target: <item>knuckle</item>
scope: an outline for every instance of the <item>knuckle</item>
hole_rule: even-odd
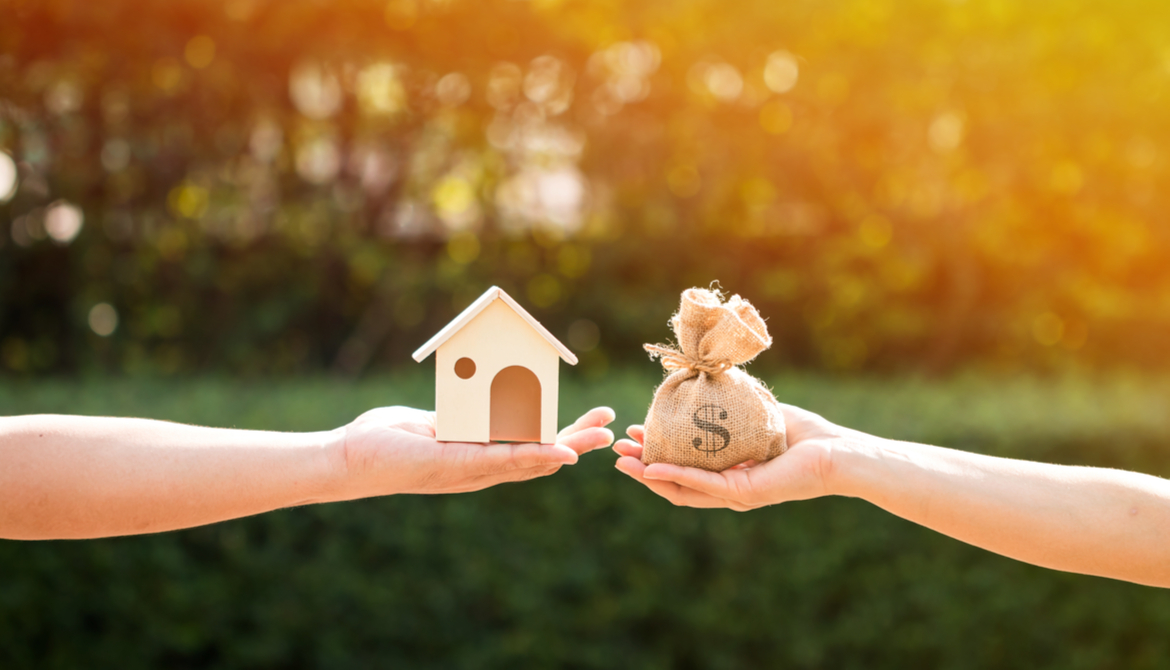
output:
[[[736,482],[734,489],[736,501],[746,504],[754,504],[758,496],[755,490],[749,486],[745,486],[743,482]]]
[[[530,452],[519,450],[514,448],[510,451],[507,463],[506,468],[512,470],[529,469],[539,464],[536,456]]]

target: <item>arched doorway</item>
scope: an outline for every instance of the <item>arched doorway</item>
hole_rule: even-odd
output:
[[[540,442],[541,432],[541,389],[539,380],[533,372],[523,366],[510,366],[500,371],[492,381],[490,393],[490,440],[495,441],[528,442]]]

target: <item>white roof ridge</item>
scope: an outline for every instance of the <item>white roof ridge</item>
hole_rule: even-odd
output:
[[[478,298],[453,320],[446,325],[429,340],[411,355],[418,362],[422,361],[441,346],[452,336],[464,327],[489,305],[497,299],[501,300],[507,305],[554,348],[565,362],[571,365],[576,365],[578,361],[577,357],[509,295],[499,287],[493,286]]]

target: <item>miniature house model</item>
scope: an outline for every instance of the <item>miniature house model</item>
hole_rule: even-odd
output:
[[[574,366],[578,359],[501,288],[492,287],[412,355],[419,363],[433,352],[436,356],[436,438],[440,441],[478,442],[499,441],[554,443],[556,438],[559,358]]]

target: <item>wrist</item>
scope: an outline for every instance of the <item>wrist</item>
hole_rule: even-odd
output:
[[[867,434],[851,431],[850,433],[833,439],[830,443],[829,466],[826,471],[824,486],[827,494],[847,497],[866,498],[868,489],[867,484],[876,465],[881,458],[883,439]]]
[[[323,456],[321,469],[322,473],[322,502],[333,502],[353,499],[355,496],[348,492],[352,486],[352,478],[348,462],[347,445],[347,428],[343,427],[315,434],[319,439]]]

